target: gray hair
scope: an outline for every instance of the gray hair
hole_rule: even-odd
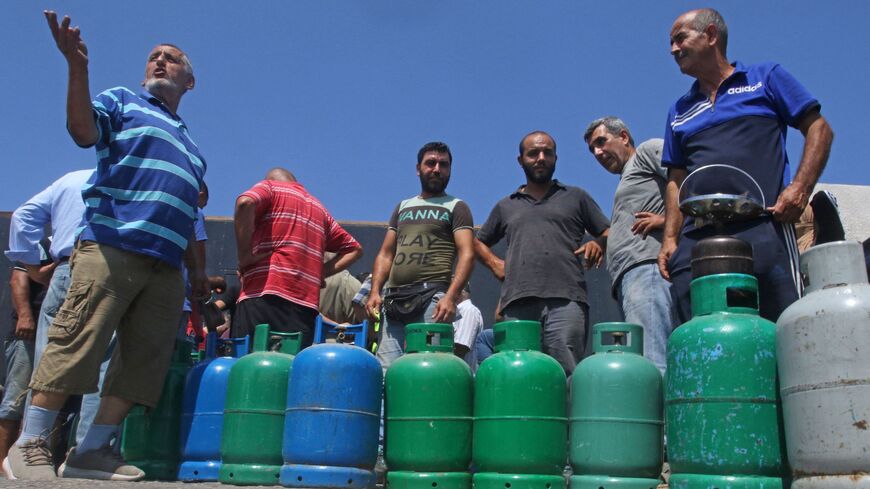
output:
[[[695,15],[689,24],[692,29],[698,32],[702,32],[710,25],[715,26],[717,30],[719,39],[719,49],[722,55],[726,55],[728,36],[728,29],[723,17],[717,10],[710,8],[704,8],[696,11]]]
[[[614,116],[606,116],[593,120],[588,126],[583,137],[587,145],[592,134],[598,127],[603,125],[608,133],[618,137],[623,130],[629,135],[629,142],[632,147],[634,147],[635,143],[630,131],[624,121]]]
[[[177,50],[181,53],[181,59],[186,71],[188,75],[193,75],[193,67],[191,61],[187,55],[182,49],[175,45],[170,43],[160,43],[159,46],[166,46],[171,47]]]

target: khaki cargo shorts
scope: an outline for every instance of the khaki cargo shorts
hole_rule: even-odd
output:
[[[180,270],[159,259],[84,240],[78,244],[70,260],[71,282],[67,296],[48,331],[48,344],[30,383],[32,390],[70,394],[85,394],[97,391],[100,366],[113,333],[117,332],[117,344],[112,355],[102,390],[102,396],[110,395],[148,406],[155,406],[160,397],[164,378],[168,370],[184,299],[185,287]]]

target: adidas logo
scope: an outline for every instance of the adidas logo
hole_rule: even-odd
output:
[[[757,90],[763,86],[762,82],[760,81],[756,84],[751,86],[749,85],[740,87],[736,87],[728,89],[726,93],[731,95],[749,92],[753,92]]]

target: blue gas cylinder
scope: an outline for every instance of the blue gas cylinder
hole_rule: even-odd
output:
[[[223,413],[230,369],[237,359],[249,352],[249,337],[224,340],[218,339],[216,332],[210,332],[206,339],[205,358],[189,371],[185,383],[180,434],[181,458],[182,462],[179,468],[178,479],[184,481],[217,481],[220,464],[220,444],[223,422]],[[219,357],[218,346],[222,351]]]
[[[380,364],[371,353],[357,346],[327,343],[315,345],[302,351],[295,360],[288,389],[283,444],[284,464],[280,472],[280,483],[287,487],[366,488],[375,484],[374,467],[377,455],[382,388],[382,370]]]

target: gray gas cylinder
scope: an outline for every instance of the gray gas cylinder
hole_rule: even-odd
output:
[[[861,245],[856,242],[839,241],[812,247],[801,258],[801,272],[805,282],[805,296],[784,311],[777,322],[777,356],[788,458],[795,477],[793,488],[870,488],[870,475],[859,475],[870,473],[870,288]]]

